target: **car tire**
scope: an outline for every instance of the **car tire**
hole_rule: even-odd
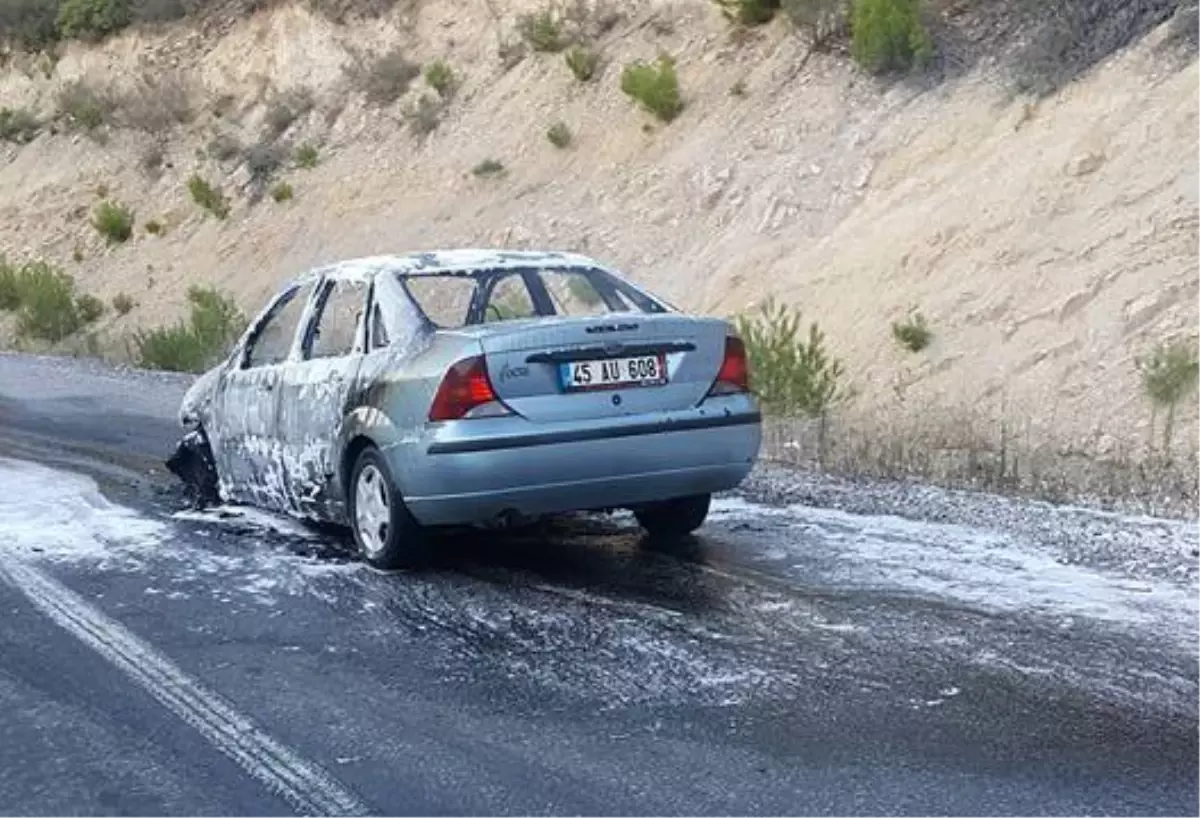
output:
[[[675,540],[688,536],[701,527],[707,516],[711,501],[711,494],[703,494],[677,498],[648,505],[634,510],[634,516],[652,540],[668,541]]]
[[[359,455],[352,470],[347,493],[348,518],[359,553],[368,564],[383,570],[418,567],[428,559],[428,534],[412,516],[404,503],[385,459],[374,446],[368,446]]]

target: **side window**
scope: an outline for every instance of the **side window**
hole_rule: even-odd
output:
[[[370,345],[371,349],[378,349],[385,348],[390,345],[390,341],[384,321],[382,310],[377,300],[373,307],[370,324],[371,332],[371,338]]]
[[[510,274],[499,280],[492,288],[484,314],[483,321],[489,322],[536,317],[536,312],[526,285],[522,277],[517,274]]]
[[[283,362],[287,357],[290,350],[300,321],[313,288],[312,283],[297,288],[281,302],[277,304],[250,342],[245,359],[245,369]]]
[[[332,282],[332,288],[326,296],[314,331],[309,354],[309,359],[339,357],[353,353],[359,324],[365,305],[367,286],[366,282],[340,280]]]

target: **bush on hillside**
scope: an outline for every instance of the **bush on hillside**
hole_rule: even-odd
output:
[[[921,19],[921,0],[853,0],[851,25],[852,35],[852,53],[857,62],[868,71],[878,74],[903,70],[922,65],[932,57],[933,43]]]
[[[92,296],[76,295],[73,278],[45,262],[29,262],[17,267],[0,258],[0,310],[17,312],[17,331],[20,336],[54,343],[63,340],[100,316],[104,309]]]
[[[268,104],[265,119],[265,124],[269,139],[276,139],[283,135],[295,122],[312,111],[315,104],[312,91],[306,87],[298,87],[275,94]]]
[[[129,0],[59,0],[57,19],[58,33],[65,38],[76,38],[88,40],[98,40],[124,28],[132,22],[132,12]]]
[[[297,148],[294,158],[295,165],[299,168],[304,169],[311,169],[316,167],[319,162],[319,151],[313,144],[305,143]]]
[[[932,332],[929,328],[925,317],[919,312],[914,312],[903,321],[893,323],[892,328],[893,337],[899,345],[915,353],[924,350],[932,340]]]
[[[230,205],[228,200],[219,188],[213,185],[199,175],[193,175],[187,182],[190,195],[196,204],[219,219],[224,219],[229,215]]]
[[[134,339],[137,363],[141,368],[200,373],[221,361],[246,327],[246,319],[232,299],[212,288],[191,287],[187,296],[191,306],[189,321],[136,333]]]
[[[574,76],[581,82],[587,82],[594,78],[599,66],[599,54],[583,46],[577,45],[568,50],[565,55],[565,61]]]
[[[40,129],[40,123],[33,112],[24,108],[13,109],[7,108],[0,108],[0,141],[7,141],[22,144],[29,142],[35,137]]]
[[[621,74],[621,89],[662,121],[669,122],[676,118],[683,109],[684,105],[681,97],[673,60],[670,56],[661,55],[656,65],[638,61],[626,66]]]
[[[564,149],[570,146],[573,140],[573,136],[568,126],[563,122],[559,121],[551,125],[547,131],[547,138],[550,143],[557,148]]]
[[[136,303],[131,297],[124,293],[118,293],[112,300],[112,306],[119,316],[123,316],[127,314],[135,308]]]
[[[565,34],[561,17],[552,6],[548,6],[538,11],[523,14],[517,18],[517,30],[521,37],[535,52],[558,53],[569,45],[569,39]]]
[[[457,79],[449,64],[444,59],[437,59],[424,68],[424,80],[442,99],[450,99],[457,85]]]
[[[93,213],[92,226],[105,237],[109,243],[123,243],[132,236],[134,219],[134,212],[128,207],[118,202],[104,201],[97,205]]]

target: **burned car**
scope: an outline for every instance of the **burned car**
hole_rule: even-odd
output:
[[[429,527],[522,520],[569,511],[630,509],[653,540],[687,535],[704,523],[712,495],[742,482],[758,454],[761,436],[760,410],[750,390],[746,349],[725,320],[685,315],[591,258],[563,253],[456,250],[358,259],[320,267],[286,285],[251,323],[225,362],[199,377],[181,402],[180,421],[188,430],[168,465],[205,500],[243,503],[351,528],[364,559],[380,568],[414,565],[427,555]]]

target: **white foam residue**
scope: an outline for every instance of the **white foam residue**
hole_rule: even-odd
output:
[[[233,504],[208,507],[203,510],[183,510],[171,514],[174,519],[230,526],[242,526],[247,525],[267,530],[290,537],[312,540],[318,540],[320,536],[307,528],[300,521],[290,517],[249,506]]]
[[[1195,583],[1137,580],[1084,565],[1060,562],[1049,550],[1006,533],[953,524],[918,521],[892,516],[869,516],[807,506],[767,507],[734,497],[714,500],[710,518],[713,522],[788,518],[788,527],[804,534],[772,543],[789,551],[785,555],[772,548],[773,562],[786,561],[810,577],[814,570],[839,583],[872,587],[892,587],[956,600],[988,610],[1022,612],[1065,617],[1077,616],[1121,626],[1135,626],[1194,650],[1200,603]]]
[[[101,493],[96,483],[88,477],[14,459],[0,458],[0,560],[5,551],[22,556],[56,559],[87,558],[103,558],[159,545],[169,536],[168,528],[131,510],[111,503]]]

